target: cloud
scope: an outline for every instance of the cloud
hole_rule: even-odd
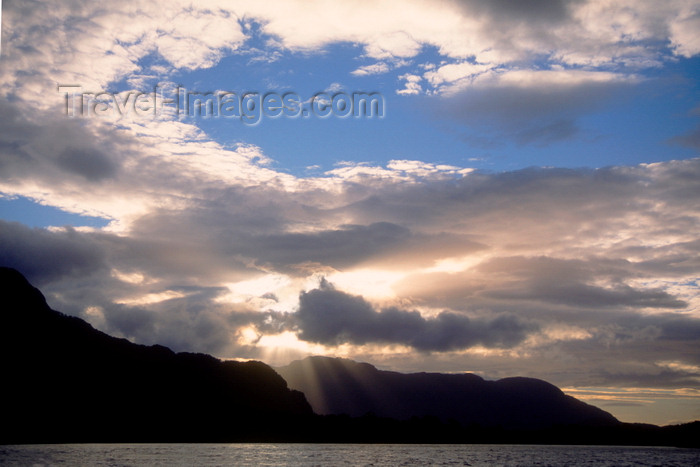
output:
[[[661,290],[637,290],[621,282],[633,275],[634,266],[625,260],[609,261],[593,258],[587,261],[577,260],[566,260],[541,257],[534,258],[500,258],[482,263],[477,269],[477,273],[498,275],[506,280],[503,287],[490,293],[496,298],[512,300],[534,300],[549,301],[560,304],[596,308],[614,307],[661,308],[686,308],[686,303]],[[607,287],[591,284],[594,280],[601,283],[607,278],[611,285]]]
[[[240,248],[241,254],[246,251],[255,251],[260,253],[256,257],[265,264],[270,262],[274,266],[281,267],[308,262],[323,264],[336,268],[345,268],[395,246],[407,242],[410,236],[408,229],[394,224],[386,223],[375,223],[367,226],[347,226],[340,229],[307,234],[301,233],[292,233],[250,237]]]
[[[58,166],[70,172],[76,173],[91,181],[97,181],[115,176],[116,172],[116,168],[112,161],[105,155],[100,152],[87,152],[83,150],[75,148],[67,148],[59,154],[56,160]]]
[[[402,75],[400,75],[399,79],[406,81],[403,89],[400,89],[395,92],[400,95],[415,95],[420,94],[423,90],[422,86],[419,84],[422,78],[420,76],[408,73]]]
[[[217,63],[223,56],[226,50],[236,49],[247,38],[241,29],[238,17],[232,12],[224,10],[212,11],[205,8],[198,8],[193,6],[189,9],[180,10],[176,8],[166,9],[160,14],[153,14],[158,18],[164,16],[164,22],[159,25],[157,38],[150,34],[145,37],[155,42],[154,46],[165,59],[176,67],[189,69],[208,68]]]
[[[9,2],[4,9],[7,36],[13,39],[3,47],[4,70],[2,79],[5,96],[14,93],[23,99],[55,89],[55,83],[76,83],[97,90],[128,75],[142,72],[140,60],[154,53],[172,67],[189,69],[210,68],[226,54],[253,49],[248,43],[258,25],[262,34],[283,50],[315,52],[335,43],[347,42],[362,45],[366,56],[378,60],[377,64],[358,69],[368,73],[382,71],[384,63],[416,57],[425,46],[434,47],[447,61],[443,69],[465,66],[465,59],[493,67],[521,68],[544,59],[547,66],[584,67],[604,75],[610,67],[648,68],[659,64],[665,55],[693,56],[698,53],[697,39],[693,32],[699,14],[692,1],[677,0],[658,5],[630,0],[612,3],[590,1],[546,2],[537,0],[484,2],[447,0],[436,2],[416,1],[375,3],[366,1],[350,4],[320,1],[313,4],[315,21],[310,26],[306,21],[307,3],[291,1],[249,2],[212,2],[205,7],[192,6],[189,2],[171,2],[167,10],[138,0],[121,2],[106,8],[88,1],[74,2],[69,6],[42,8],[42,1],[35,0],[21,3]],[[64,53],[63,44],[70,44],[70,53]]]
[[[666,235],[679,235],[672,243],[696,240],[690,233],[697,214],[692,202],[698,191],[698,182],[692,178],[700,171],[700,160],[692,159],[629,167],[612,167],[597,169],[527,169],[497,174],[473,174],[455,181],[438,181],[420,184],[387,185],[368,190],[365,197],[345,207],[344,212],[352,214],[358,223],[369,223],[381,220],[412,228],[428,230],[435,226],[444,231],[460,231],[490,239],[486,245],[498,244],[511,251],[534,248],[550,251],[577,245],[583,248],[597,244],[600,249],[652,245],[666,245]]]
[[[581,116],[594,112],[612,99],[618,99],[630,92],[638,80],[632,76],[624,76],[613,73],[574,71],[550,71],[483,71],[461,77],[454,76],[448,83],[440,86],[444,96],[433,103],[433,113],[439,117],[447,117],[464,125],[471,134],[477,133],[481,139],[488,138],[499,139],[505,136],[522,144],[540,143],[545,144],[571,138],[579,132],[576,122]],[[442,83],[439,73],[443,66],[428,77],[434,83]]]
[[[70,212],[92,215],[115,220],[111,228],[126,228],[129,222],[158,206],[184,205],[190,199],[203,197],[196,194],[222,181],[239,186],[254,185],[265,179],[269,182],[296,183],[294,178],[265,167],[268,161],[257,147],[241,144],[233,148],[206,141],[203,132],[194,125],[177,121],[121,121],[115,126],[99,119],[68,118],[59,111],[45,115],[39,109],[25,110],[18,103],[0,99],[0,168],[0,191],[13,195],[20,195],[41,201],[51,199],[50,204]]]
[[[587,1],[574,2],[534,0],[520,2],[507,0],[492,2],[446,0],[438,2],[413,1],[401,2],[400,7],[390,2],[379,5],[361,2],[352,6],[319,1],[315,4],[316,22],[313,27],[301,27],[295,4],[289,2],[281,4],[270,2],[262,6],[251,6],[249,12],[251,16],[264,19],[264,31],[279,38],[284,47],[307,50],[322,47],[331,42],[352,42],[364,44],[367,55],[376,58],[416,56],[422,45],[434,46],[446,57],[460,59],[475,57],[478,62],[504,64],[543,56],[571,66],[604,66],[626,61],[630,63],[653,63],[659,60],[659,46],[673,34],[675,53],[692,53],[694,40],[688,33],[693,16],[692,2],[685,1],[669,2],[663,7],[631,1],[610,3]]]
[[[675,137],[670,140],[672,143],[681,144],[681,145],[696,149],[700,149],[700,125],[694,129],[684,134]]]
[[[352,72],[350,73],[356,76],[362,76],[385,73],[391,69],[388,64],[384,62],[378,62],[370,65],[365,65],[360,67]]]
[[[680,14],[677,20],[670,24],[671,40],[672,47],[675,54],[689,58],[700,53],[700,40],[695,32],[700,26],[700,13],[697,9],[697,4],[694,11],[690,8],[684,8]]]
[[[147,345],[157,344],[166,346],[176,351],[202,352],[222,356],[235,356],[241,358],[260,358],[260,349],[255,348],[256,340],[266,334],[276,334],[286,329],[288,320],[284,314],[254,311],[241,306],[228,306],[216,303],[213,299],[224,292],[221,288],[203,287],[181,287],[171,286],[173,290],[184,292],[184,296],[160,301],[152,304],[130,305],[112,302],[104,296],[92,296],[92,305],[77,314],[107,333]],[[251,339],[244,335],[245,331],[255,334],[257,338]],[[124,285],[119,286],[115,284],[115,289],[124,291]]]
[[[396,287],[397,292],[404,296],[408,296],[423,303],[439,304],[457,309],[468,304],[479,308],[501,306],[505,303],[515,306],[525,303],[535,303],[545,306],[558,306],[602,310],[607,308],[626,309],[685,309],[689,304],[664,290],[651,288],[637,289],[624,282],[643,274],[642,269],[624,260],[611,261],[595,257],[584,260],[571,260],[549,257],[498,257],[484,261],[472,269],[453,273],[437,272],[405,277]]]
[[[443,312],[432,318],[425,318],[417,311],[409,311],[393,307],[377,311],[360,296],[354,296],[334,289],[330,284],[323,282],[320,288],[301,294],[299,308],[295,315],[300,330],[299,339],[330,345],[337,345],[345,343],[362,344],[373,342],[407,345],[422,351],[444,351],[462,349],[478,345],[489,347],[512,347],[522,342],[528,333],[537,329],[534,325],[524,323],[513,316],[503,315],[490,319],[474,319],[453,313]]]
[[[157,274],[166,274],[170,271],[185,274],[211,275],[211,271],[228,271],[229,275],[240,271],[260,269],[294,275],[306,274],[315,268],[344,270],[359,266],[377,266],[389,269],[398,269],[419,265],[431,265],[437,260],[456,255],[463,255],[486,248],[473,239],[463,235],[438,232],[427,234],[387,222],[376,222],[365,225],[335,225],[334,216],[328,211],[311,209],[292,194],[266,188],[242,190],[231,190],[218,199],[195,205],[191,209],[156,212],[142,217],[133,223],[129,248],[120,247],[122,256],[140,264]],[[293,220],[298,225],[318,224],[319,228],[300,232],[288,231],[286,226]],[[193,256],[207,260],[201,267],[187,259]],[[308,204],[311,199],[307,193],[303,195]],[[276,203],[269,203],[268,199],[275,199]],[[120,244],[124,240],[113,240]]]
[[[572,10],[575,6],[575,2],[569,2],[562,0],[526,0],[522,1],[512,0],[497,0],[485,3],[469,0],[464,0],[457,3],[463,6],[468,13],[477,12],[491,16],[494,20],[505,21],[511,23],[541,23],[546,26],[558,24],[572,20]]]
[[[24,274],[29,280],[37,285],[41,285],[66,276],[85,276],[107,267],[106,260],[104,253],[96,242],[85,239],[83,235],[69,227],[59,231],[52,232],[42,229],[33,229],[18,223],[0,220],[0,262],[3,266],[15,268]]]

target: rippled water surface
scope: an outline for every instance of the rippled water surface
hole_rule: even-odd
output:
[[[326,466],[330,465],[367,466],[462,466],[553,466],[576,465],[615,466],[700,466],[700,450],[657,447],[561,446],[493,445],[375,445],[353,444],[264,444],[83,444],[0,446],[0,464],[23,466],[59,465],[74,466],[206,466],[225,465],[248,466]]]

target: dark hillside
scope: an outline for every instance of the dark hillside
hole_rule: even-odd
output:
[[[313,413],[302,393],[288,389],[285,381],[267,365],[259,362],[224,362],[207,355],[186,353],[177,354],[162,346],[142,346],[98,332],[86,322],[50,309],[41,293],[15,270],[0,267],[0,298],[2,305],[0,316],[0,353],[2,360],[2,425],[0,441],[9,442],[208,440],[256,439],[262,436],[272,436],[295,417]]]

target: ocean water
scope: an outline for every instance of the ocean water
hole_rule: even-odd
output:
[[[382,445],[360,444],[283,444],[261,443],[257,444],[74,444],[52,445],[12,445],[0,446],[0,464],[11,466],[241,466],[511,466],[568,466],[572,465],[609,466],[700,466],[700,450],[658,447],[575,446],[487,445]]]

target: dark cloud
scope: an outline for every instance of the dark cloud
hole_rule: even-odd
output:
[[[569,139],[576,135],[579,131],[574,120],[565,118],[564,119],[554,120],[536,125],[524,130],[523,129],[513,134],[516,142],[524,144],[540,144],[544,145],[562,140]]]
[[[155,337],[157,326],[163,327],[164,322],[159,322],[158,315],[152,311],[141,307],[128,306],[120,304],[108,303],[102,309],[105,323],[100,323],[103,330],[112,335],[121,336],[125,337],[140,343],[152,343],[149,341]],[[166,344],[158,343],[162,345]]]
[[[466,232],[487,246],[517,247],[535,251],[541,248],[571,248],[573,244],[579,245],[582,253],[589,250],[583,245],[588,241],[600,243],[601,239],[614,239],[622,232],[633,232],[637,238],[627,237],[625,241],[616,241],[610,248],[623,248],[647,244],[652,248],[670,243],[661,239],[668,235],[677,236],[687,243],[687,234],[696,228],[696,201],[700,195],[700,158],[638,167],[610,167],[598,169],[527,169],[497,174],[472,174],[458,181],[381,188],[368,194],[365,198],[347,206],[340,212],[352,216],[359,223],[371,223],[381,220],[424,232],[436,227],[441,230]]]
[[[530,292],[522,294],[502,294],[510,299],[535,299],[575,306],[594,307],[602,308],[619,306],[645,308],[685,308],[687,303],[674,297],[663,290],[638,290],[626,285],[622,285],[612,288],[598,287],[586,284],[573,283],[569,284],[537,284]]]
[[[570,18],[570,7],[577,2],[573,1],[557,0],[496,0],[490,1],[468,0],[458,0],[457,3],[462,6],[467,14],[472,13],[483,13],[488,14],[500,22],[505,21],[509,22],[548,23],[551,25],[563,22]]]
[[[137,272],[147,276],[173,282],[177,285],[191,283],[203,286],[218,284],[222,276],[232,281],[248,278],[250,273],[259,271],[247,266],[247,262],[232,254],[226,254],[221,243],[207,241],[207,233],[203,231],[201,236],[189,235],[185,228],[180,232],[169,230],[167,222],[163,227],[163,234],[159,237],[154,231],[152,235],[119,236],[106,234],[95,234],[94,238],[98,241],[107,253],[112,267],[125,272]]]
[[[69,227],[62,231],[50,231],[43,229],[33,229],[18,223],[0,220],[0,264],[17,269],[31,281],[39,285],[59,279],[65,276],[78,276],[90,274],[106,267],[105,255],[98,244],[85,235],[80,233]]]
[[[135,220],[132,229],[135,235],[146,238],[156,235],[167,238],[199,237],[205,235],[208,240],[218,243],[230,242],[232,234],[245,233],[252,235],[261,235],[285,229],[291,225],[304,224],[318,218],[320,214],[318,209],[299,200],[277,187],[263,184],[252,186],[239,186],[233,184],[215,189],[208,188],[201,198],[193,199],[189,209],[161,209],[152,211]],[[195,180],[186,180],[186,184],[196,191]]]
[[[242,239],[242,244],[232,244],[239,252],[254,251],[258,260],[278,266],[292,265],[308,262],[313,262],[339,268],[344,268],[382,252],[408,240],[411,234],[407,228],[385,222],[378,222],[366,226],[356,225],[345,226],[337,230],[330,230],[314,233],[292,233],[250,237]]]
[[[695,149],[700,149],[700,125],[694,129],[681,135],[675,137],[670,140],[671,143],[675,143]]]
[[[560,306],[583,309],[632,309],[637,308],[682,309],[688,306],[686,302],[662,289],[639,289],[628,285],[626,281],[640,277],[643,273],[638,266],[625,260],[611,260],[594,257],[587,259],[576,260],[545,257],[499,257],[487,260],[472,269],[456,273],[435,272],[409,276],[396,286],[397,293],[423,303],[437,304],[455,309],[462,309],[466,306],[492,308],[504,303],[520,306],[524,303],[536,303],[550,308]]]
[[[595,308],[618,307],[653,308],[685,308],[688,304],[662,290],[654,289],[637,290],[621,281],[637,274],[633,272],[634,266],[625,260],[612,261],[596,258],[588,260],[567,260],[543,257],[531,258],[500,258],[489,261],[479,266],[478,270],[502,277],[511,276],[499,285],[494,284],[493,291],[488,293],[491,297],[512,300],[526,300],[549,301],[565,305]],[[607,279],[614,283],[607,287],[590,284],[595,280],[599,280]]]
[[[175,351],[189,351],[209,353],[222,356],[226,356],[237,353],[237,346],[234,337],[238,328],[252,321],[249,316],[232,324],[226,317],[228,313],[211,303],[206,303],[206,309],[202,309],[189,297],[181,299],[174,299],[151,305],[127,305],[116,303],[106,303],[98,308],[98,316],[88,314],[84,317],[109,334],[126,338],[135,342],[148,345],[159,344],[170,348]]]
[[[25,148],[30,141],[37,137],[40,131],[39,127],[26,121],[19,111],[17,106],[10,104],[7,100],[0,98],[0,157],[0,180],[23,174],[29,170],[38,162],[27,152]]]
[[[36,123],[27,110],[18,108],[19,103],[0,98],[0,170],[0,180],[20,178],[37,182],[47,187],[64,184],[71,181],[71,176],[77,177],[73,181],[77,183],[91,182],[96,183],[116,177],[120,169],[120,158],[113,154],[125,155],[124,147],[130,145],[133,141],[131,137],[120,135],[114,130],[104,131],[98,137],[78,119],[72,119],[60,114],[42,115],[41,124]]]
[[[488,37],[494,49],[508,51],[512,53],[516,51],[520,54],[520,59],[530,59],[537,55],[546,55],[557,48],[569,45],[566,37],[561,34],[562,28],[575,26],[575,21],[572,16],[572,12],[578,1],[552,0],[499,0],[491,1],[469,0],[454,0],[462,15],[472,20],[479,19],[479,34]],[[540,48],[531,44],[541,44]]]
[[[677,341],[693,341],[700,345],[700,319],[695,319],[683,316],[672,316],[662,320],[660,317],[650,318],[659,321],[659,326],[662,332],[659,338]],[[700,364],[700,355],[696,359]]]
[[[300,330],[298,336],[304,340],[330,345],[336,345],[344,343],[363,344],[370,342],[390,343],[407,345],[422,351],[444,351],[468,348],[477,345],[489,347],[512,347],[522,342],[529,333],[536,330],[535,325],[527,324],[509,315],[502,315],[490,320],[474,319],[448,312],[442,312],[434,318],[424,318],[418,311],[408,311],[393,307],[377,311],[363,298],[336,290],[326,282],[320,288],[301,294],[299,309],[295,316]]]
[[[507,85],[471,87],[454,95],[445,96],[434,103],[434,113],[441,118],[449,118],[463,126],[466,138],[475,142],[494,144],[505,137],[520,144],[545,145],[554,142],[570,139],[579,133],[578,119],[615,100],[619,100],[630,93],[633,88],[632,84],[618,81],[598,82],[584,82],[568,84],[547,83],[546,77],[542,77],[542,84],[526,86]]]
[[[201,204],[185,211],[161,211],[142,217],[135,222],[132,236],[147,244],[154,244],[152,238],[158,237],[158,244],[143,250],[158,248],[166,241],[176,244],[205,245],[216,253],[217,258],[212,258],[212,264],[225,260],[231,265],[235,263],[253,265],[266,270],[273,270],[295,275],[308,272],[308,268],[314,265],[324,268],[346,269],[359,265],[379,265],[387,270],[419,265],[430,265],[439,259],[475,252],[487,248],[469,235],[443,232],[428,233],[410,229],[399,224],[379,221],[363,225],[348,225],[303,232],[287,232],[291,218],[298,224],[317,223],[324,218],[331,223],[336,214],[320,212],[306,207],[293,197],[273,190],[260,188],[238,193],[235,202],[225,203],[234,193],[227,193],[219,200]],[[277,202],[261,206],[261,200],[271,199]]]
[[[110,158],[98,151],[92,150],[86,150],[78,148],[67,148],[60,153],[56,159],[57,165],[63,169],[80,175],[90,181],[99,181],[106,178],[110,178],[116,176],[117,168]]]
[[[231,238],[230,252],[246,256],[255,251],[254,259],[260,264],[281,271],[294,273],[295,266],[302,266],[307,263],[329,266],[338,269],[344,269],[360,264],[378,265],[390,269],[420,264],[429,265],[438,259],[477,251],[485,247],[467,236],[441,233],[433,235],[417,234],[402,226],[386,222],[379,222],[366,225],[347,225],[336,229],[310,233],[291,233],[267,235],[241,235]]]
[[[645,371],[612,373],[614,372],[602,372],[597,377],[605,384],[632,387],[670,388],[679,387],[697,387],[698,380],[700,377],[700,373],[694,372],[676,371],[668,369],[654,368],[650,368]]]

